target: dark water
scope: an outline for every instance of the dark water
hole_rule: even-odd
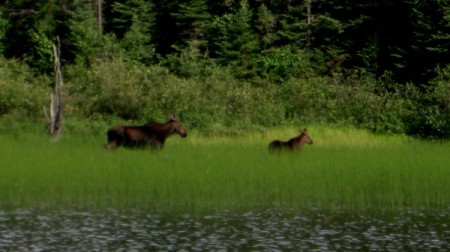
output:
[[[318,211],[297,212],[274,210],[259,212],[249,212],[242,214],[225,213],[203,216],[150,214],[136,211],[124,212],[113,211],[83,212],[64,211],[49,213],[26,210],[19,210],[12,212],[0,212],[0,251],[146,251],[194,251],[241,250],[264,251],[359,251],[363,250],[378,251],[445,251],[450,248],[450,210],[422,213],[415,211],[399,211],[395,213],[371,215],[367,214],[325,213]]]

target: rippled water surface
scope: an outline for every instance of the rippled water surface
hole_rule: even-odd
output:
[[[443,251],[450,247],[450,210],[422,213],[414,211],[402,211],[397,213],[372,215],[340,213],[325,213],[318,211],[297,212],[274,210],[259,212],[249,212],[241,214],[224,213],[204,216],[150,214],[136,211],[124,212],[113,211],[83,212],[74,212],[70,211],[43,213],[39,211],[19,210],[12,212],[0,212],[0,251],[31,251],[54,250],[84,251],[101,250],[145,250],[177,251],[182,250],[194,251],[235,249],[240,250],[270,251],[293,250],[340,251],[345,250],[400,251]]]

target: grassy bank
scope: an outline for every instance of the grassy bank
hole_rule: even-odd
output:
[[[0,208],[9,209],[28,207],[63,208],[69,207],[84,208],[140,208],[145,209],[194,212],[200,211],[245,210],[273,207],[286,207],[293,208],[316,207],[324,209],[342,208],[379,210],[401,208],[446,208],[450,206],[450,146],[448,142],[434,143],[408,139],[396,136],[377,136],[358,130],[311,127],[309,131],[315,145],[308,146],[300,153],[287,153],[279,155],[268,155],[267,144],[271,139],[285,140],[297,133],[294,129],[274,129],[268,132],[251,134],[240,138],[221,137],[207,138],[192,133],[185,140],[175,136],[170,138],[163,152],[152,154],[145,150],[133,151],[122,149],[112,152],[105,151],[102,146],[105,142],[104,136],[80,137],[66,135],[56,143],[49,142],[48,137],[34,134],[9,136],[0,134]]]

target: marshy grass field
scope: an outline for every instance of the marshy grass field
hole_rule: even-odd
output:
[[[152,153],[148,150],[129,150],[121,148],[114,151],[107,151],[102,147],[106,142],[106,136],[85,136],[63,135],[59,141],[51,142],[45,134],[0,135],[0,209],[30,208],[123,209],[144,209],[158,211],[206,212],[213,211],[244,211],[277,207],[293,209],[313,208],[328,209],[372,210],[381,211],[393,209],[416,208],[427,209],[446,208],[450,207],[450,143],[425,141],[399,136],[381,136],[354,129],[341,129],[309,126],[308,131],[315,144],[305,146],[301,152],[292,153],[268,154],[268,143],[273,139],[287,140],[299,133],[296,129],[273,129],[264,133],[255,133],[239,137],[206,137],[190,132],[186,139],[174,135],[167,140],[164,150]]]

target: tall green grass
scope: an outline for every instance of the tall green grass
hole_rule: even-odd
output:
[[[286,140],[298,133],[291,129],[274,129],[265,133],[257,133],[235,138],[225,137],[206,138],[194,133],[184,139],[175,136],[168,139],[164,150],[153,154],[147,150],[135,150],[119,149],[110,153],[102,147],[106,140],[103,136],[84,137],[64,136],[57,142],[51,142],[45,135],[41,136],[35,134],[10,136],[0,135],[0,208],[9,209],[34,207],[53,208],[114,208],[123,209],[134,208],[161,211],[178,211],[197,212],[201,211],[242,210],[282,207],[297,209],[308,208],[333,209],[384,210],[400,208],[448,208],[450,204],[450,144],[425,142],[397,136],[377,136],[361,131],[346,129],[310,128],[309,132],[314,141],[313,145],[307,146],[299,153],[282,153],[278,155],[269,154],[267,147],[270,140],[277,139]]]

